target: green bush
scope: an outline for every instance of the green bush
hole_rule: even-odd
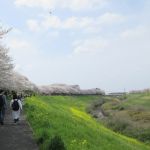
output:
[[[123,133],[131,137],[133,137],[139,140],[148,144],[150,144],[150,128],[146,129],[138,128],[139,129],[135,128],[131,128],[130,130],[127,130]]]
[[[42,130],[40,133],[40,134],[37,139],[37,144],[40,145],[44,143],[49,137],[47,132],[45,131],[47,130]]]
[[[121,133],[129,126],[130,126],[130,124],[127,120],[121,119],[115,119],[117,118],[113,119],[115,118],[109,120],[109,118],[105,123],[107,126],[108,127],[110,128],[114,131]]]
[[[142,131],[139,137],[139,141],[140,140],[146,143],[150,144],[150,129],[146,129]]]
[[[103,97],[100,97],[98,100],[94,101],[91,103],[89,103],[91,104],[86,107],[86,112],[88,113],[92,113],[96,110],[100,109],[103,104],[107,101],[108,101],[110,100],[106,97],[107,98]]]
[[[64,143],[61,138],[60,136],[56,136],[52,138],[50,142],[49,149],[50,150],[66,150]]]

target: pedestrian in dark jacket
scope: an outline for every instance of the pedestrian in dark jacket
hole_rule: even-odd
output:
[[[4,123],[5,112],[7,105],[6,96],[4,91],[3,90],[0,94],[0,124],[3,125]]]

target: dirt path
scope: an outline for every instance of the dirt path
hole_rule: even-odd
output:
[[[38,148],[33,138],[32,132],[26,120],[25,119],[24,115],[22,115],[21,114],[20,122],[17,124],[13,123],[13,122],[10,109],[8,108],[6,111],[4,126],[0,125],[0,150],[38,150]],[[21,113],[23,114],[23,112]]]

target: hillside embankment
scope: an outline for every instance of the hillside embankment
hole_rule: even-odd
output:
[[[150,147],[145,145],[145,144],[135,140],[114,132],[110,130],[105,127],[100,123],[94,119],[91,115],[86,112],[86,108],[94,101],[98,101],[100,98],[100,96],[37,96],[28,98],[25,105],[27,118],[32,126],[34,132],[35,138],[39,146],[40,150],[46,150],[50,149],[50,147],[59,145],[55,143],[61,143],[63,148],[60,150],[121,150],[119,149],[126,150],[150,150]],[[54,138],[58,136],[60,138]]]
[[[146,143],[146,144],[150,144],[150,93],[136,93],[132,94],[128,94],[124,96],[116,97],[110,97],[106,96],[102,97],[97,101],[94,102],[89,106],[88,111],[93,117],[97,119],[107,127],[111,129],[116,132],[118,132],[127,136],[138,139],[139,140]]]

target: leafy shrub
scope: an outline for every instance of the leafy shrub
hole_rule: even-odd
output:
[[[105,102],[106,100],[107,102],[107,99],[102,97],[100,99],[93,102],[92,101],[92,105],[91,103],[86,109],[86,112],[89,113],[91,113],[96,110],[100,108],[101,108],[101,107]]]
[[[147,129],[143,130],[138,139],[146,143],[150,144],[150,129]]]
[[[120,119],[116,118],[112,118],[112,119],[105,120],[105,122],[106,126],[110,128],[114,131],[122,133],[129,125],[130,127],[130,122],[129,124],[128,120]]]
[[[39,137],[37,139],[37,144],[40,145],[44,143],[44,141],[46,141],[49,137],[47,132],[45,131],[47,130],[43,130],[41,131],[41,135],[39,135]]]
[[[49,145],[49,150],[66,150],[64,143],[61,138],[60,136],[56,136],[52,138]]]
[[[130,137],[135,138],[143,142],[150,144],[150,128],[145,128],[145,130],[142,126],[140,129],[140,124],[138,128],[132,121],[128,120],[128,118],[120,118],[110,117],[112,118],[108,117],[110,118],[105,119],[104,124],[109,128],[116,132],[118,132],[125,135]]]
[[[119,109],[120,110],[124,110],[125,109],[122,105]]]
[[[131,128],[131,130],[126,130],[124,133],[124,134],[129,136],[132,137],[137,138],[139,140],[148,144],[150,144],[150,128],[144,129],[140,128],[136,129],[138,128]]]

